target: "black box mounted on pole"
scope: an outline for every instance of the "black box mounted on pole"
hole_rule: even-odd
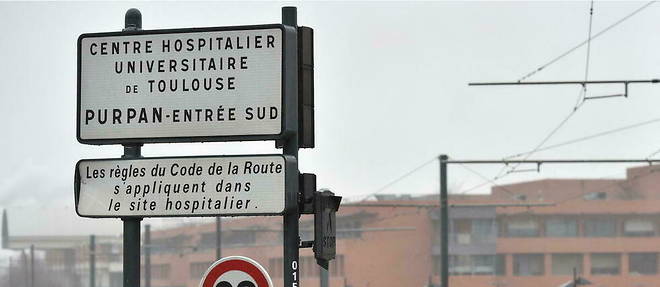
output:
[[[299,114],[300,118],[299,125],[299,139],[301,148],[315,148],[314,125],[314,73],[313,28],[302,26],[298,27],[299,73]]]
[[[299,199],[299,208],[300,214],[314,214],[314,202],[316,190],[316,175],[314,174],[304,173],[299,175],[299,185],[301,192]]]
[[[299,148],[315,148],[314,98],[314,71],[313,32],[313,28],[301,26],[297,28],[298,43],[297,41],[298,55],[298,116],[299,114],[298,128]],[[276,140],[276,148],[282,148],[282,140]]]
[[[336,212],[338,211],[342,197],[336,196],[330,190],[325,190],[316,193],[314,201],[315,216],[314,217],[314,237],[315,235],[313,250],[318,264],[327,270],[329,265],[329,261],[335,258],[336,252]]]

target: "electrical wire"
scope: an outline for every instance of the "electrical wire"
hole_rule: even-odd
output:
[[[660,122],[660,117],[648,120],[608,130],[582,137],[576,138],[555,144],[547,146],[534,150],[532,150],[504,157],[505,160],[519,157],[536,152],[545,151],[577,143],[586,141],[608,135],[614,134],[636,128]],[[465,194],[480,188],[500,179],[500,177],[496,177],[490,178],[486,181],[476,185],[461,190],[456,194]],[[660,153],[660,148],[654,152],[644,158],[649,158]],[[480,178],[486,175],[480,174]],[[370,196],[374,194],[371,192]]]
[[[462,167],[474,174],[486,180],[494,186],[500,188],[505,192],[511,196],[512,198],[516,196],[516,194],[503,186],[499,185],[484,175],[469,167],[465,164],[460,164]],[[462,191],[461,193],[458,193],[458,195],[462,195],[466,193],[466,191]]]
[[[537,152],[544,151],[576,143],[596,138],[603,136],[612,134],[620,132],[639,127],[653,123],[660,122],[660,118],[653,119],[613,129],[601,132],[587,136],[577,138],[563,142],[544,147],[535,151]],[[505,157],[504,159],[510,159],[519,157],[533,152],[533,150],[528,151],[524,152]],[[660,153],[660,149],[646,157],[647,159],[656,154]]]
[[[591,1],[589,26],[589,36],[586,40],[543,65],[524,76],[518,82],[525,80],[533,75],[558,61],[586,44],[588,45],[587,57],[585,71],[585,82],[588,77],[591,39],[592,41],[632,17],[656,2],[657,1],[650,1],[592,36],[593,8],[593,1]],[[567,145],[573,143],[582,141],[631,128],[639,126],[636,124],[628,127],[624,127],[610,131],[604,132],[590,136],[576,139],[547,147],[543,147],[548,140],[562,128],[584,103],[584,98],[586,95],[586,86],[582,86],[577,102],[570,113],[532,150],[503,158],[508,159],[523,156],[525,160],[536,152]],[[514,172],[520,164],[517,164],[505,172],[507,166],[503,166],[496,176],[490,179],[486,177],[487,181],[462,191],[461,195],[500,179]],[[435,160],[435,157],[380,188],[374,192],[366,196],[363,200],[381,192]],[[644,122],[638,124],[643,125],[660,120],[660,119]],[[660,153],[660,149],[655,154]]]
[[[402,180],[413,174],[419,170],[423,168],[429,164],[437,160],[437,157],[434,157],[430,159],[417,166],[411,170],[398,177],[375,191],[367,195],[363,200],[365,200],[372,196],[373,196],[383,191],[397,183]]]
[[[660,154],[660,149],[657,150],[650,154],[646,157],[648,159],[658,154],[659,152]]]
[[[526,74],[517,81],[521,82],[541,71],[565,57],[586,44],[590,41],[595,39],[622,23],[629,19],[640,12],[656,2],[657,1],[650,1],[639,8],[635,10],[631,13],[618,20],[592,36],[575,46],[567,50],[567,51],[552,59],[548,62],[533,70]]]
[[[584,98],[586,97],[587,87],[586,85],[583,85],[578,97],[578,100],[574,106],[573,110],[562,120],[558,126],[554,129],[529,153],[524,156],[524,160],[527,160],[530,156],[538,151],[555,133],[565,125],[568,121],[578,110],[584,103]],[[588,33],[587,44],[587,48],[585,68],[585,83],[588,79],[590,57],[591,39],[593,16],[593,0],[591,1]],[[508,174],[515,172],[520,165],[520,163],[513,166],[507,173]]]

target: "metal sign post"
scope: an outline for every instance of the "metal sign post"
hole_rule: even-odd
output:
[[[449,247],[448,249],[449,241],[449,232],[448,199],[447,176],[447,165],[448,155],[440,155],[439,159],[440,169],[440,220],[440,228],[441,258],[441,268],[440,272],[441,278],[441,285],[439,286],[445,287],[449,286]]]
[[[140,287],[140,240],[141,236],[140,225],[142,218],[136,217],[122,218],[123,224],[123,287]],[[125,26],[124,31],[136,31],[142,29],[142,16],[138,9],[129,9],[125,15]],[[124,145],[124,153],[122,157],[128,159],[140,158],[142,144]]]
[[[286,199],[286,210],[283,219],[283,273],[284,287],[299,287],[299,245],[300,243],[299,228],[298,191],[299,189],[296,181],[295,188],[287,190]],[[292,156],[297,159],[299,147],[298,129],[298,125],[293,125],[293,130],[289,137],[283,141],[283,154]],[[282,7],[282,24],[292,27],[297,29],[297,11],[296,7]],[[291,97],[293,102],[298,102],[298,73],[297,69],[291,69],[287,72],[292,73],[286,85],[291,85],[291,93],[285,96]],[[298,110],[294,109],[288,114],[292,121],[298,123]],[[297,67],[297,55],[290,60],[295,61],[295,67]]]

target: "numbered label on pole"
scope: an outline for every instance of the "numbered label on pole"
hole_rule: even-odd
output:
[[[254,260],[243,256],[229,256],[221,259],[212,264],[202,277],[199,287],[273,287],[272,280],[264,267]]]

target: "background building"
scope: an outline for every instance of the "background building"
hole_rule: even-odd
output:
[[[660,286],[658,259],[660,251],[660,173],[655,173],[655,167],[629,168],[626,179],[551,179],[526,182],[495,187],[489,195],[459,195],[450,197],[451,203],[462,205],[450,209],[450,271],[452,286],[557,286],[571,279],[574,270],[597,286]],[[340,208],[337,219],[337,258],[330,266],[330,286],[425,286],[430,281],[439,282],[439,257],[437,197],[379,196],[375,200],[345,205]],[[215,258],[215,224],[203,224],[153,232],[152,281],[155,287],[197,286],[202,274]],[[263,264],[274,279],[276,286],[281,286],[281,219],[274,218],[239,218],[223,220],[223,255],[241,255],[251,257]],[[301,251],[301,281],[303,286],[319,286],[319,271],[310,249]],[[302,217],[301,228],[303,240],[311,240],[313,219]],[[547,206],[495,207],[506,203],[525,204],[543,203]]]

